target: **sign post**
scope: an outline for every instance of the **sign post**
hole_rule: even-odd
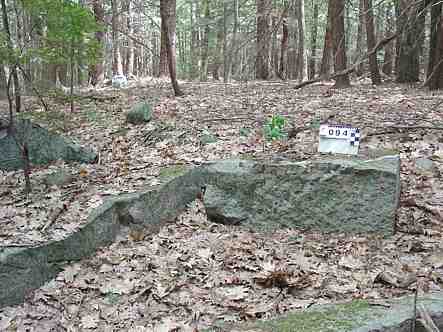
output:
[[[319,141],[319,149],[318,149],[320,153],[335,153],[342,154],[357,155],[358,153],[360,141],[360,129],[347,125],[338,125],[320,124]]]

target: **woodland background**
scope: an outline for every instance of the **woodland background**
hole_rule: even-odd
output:
[[[442,2],[438,0],[391,1],[353,0],[308,1],[237,0],[219,1],[176,0],[159,1],[119,0],[68,1],[64,0],[1,0],[2,16],[0,83],[0,94],[6,95],[8,84],[14,87],[15,95],[37,93],[55,87],[83,86],[89,84],[97,85],[114,75],[123,74],[130,78],[171,75],[173,83],[178,79],[206,81],[210,79],[228,81],[232,80],[275,79],[303,81],[329,77],[336,78],[336,86],[349,86],[348,74],[354,72],[359,77],[369,69],[373,84],[380,84],[381,77],[393,79],[401,83],[422,81],[433,90],[443,87],[443,64]],[[176,82],[175,94],[182,94]],[[169,72],[168,53],[171,67]]]

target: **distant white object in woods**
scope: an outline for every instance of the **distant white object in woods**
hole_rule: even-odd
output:
[[[357,155],[358,153],[360,141],[360,129],[356,128],[346,125],[338,125],[320,124],[319,141],[319,149],[318,149],[320,153],[333,153],[342,154]]]
[[[114,75],[112,78],[112,87],[115,88],[122,88],[127,87],[128,83],[127,79],[125,75]]]

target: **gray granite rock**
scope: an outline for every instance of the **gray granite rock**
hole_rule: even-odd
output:
[[[343,304],[318,305],[305,310],[292,313],[269,320],[229,326],[225,324],[206,330],[206,332],[214,331],[253,332],[295,332],[406,332],[410,332],[413,314],[414,300],[412,296],[383,301],[383,305],[370,305],[367,301],[357,300]],[[417,304],[424,306],[438,328],[443,330],[443,292],[419,295]],[[428,332],[421,323],[417,322],[415,332]]]
[[[212,217],[219,215],[224,223],[233,224],[244,223],[257,228],[290,226],[313,227],[328,231],[369,231],[389,233],[397,202],[398,189],[398,157],[386,157],[380,159],[365,161],[322,161],[294,163],[290,162],[266,163],[247,160],[231,160],[212,163],[192,169],[171,172],[163,184],[140,193],[118,196],[110,199],[91,213],[86,224],[77,231],[62,240],[50,242],[42,246],[25,248],[15,247],[0,247],[0,308],[21,302],[29,291],[39,287],[55,276],[67,262],[79,260],[92,254],[100,247],[111,244],[123,230],[145,228],[147,232],[156,232],[165,224],[173,221],[178,214],[206,188],[204,199],[208,210]]]
[[[399,192],[399,156],[387,156],[378,159],[368,160],[327,159],[301,162],[260,162],[249,160],[227,160],[214,163],[206,167],[208,173],[207,190],[204,196],[204,201],[208,217],[215,222],[232,223],[240,223],[261,230],[289,227],[314,228],[325,232],[347,232],[360,233],[373,232],[387,234],[392,233]]]
[[[30,159],[32,165],[44,165],[60,159],[68,162],[75,161],[87,163],[91,163],[95,161],[97,157],[95,153],[87,150],[75,143],[56,134],[50,132],[46,129],[36,124],[32,123],[28,120],[17,120],[16,125],[16,134],[12,135],[8,133],[0,138],[0,169],[7,170],[19,169],[23,167],[23,161],[19,145],[27,141]]]
[[[142,102],[135,105],[127,114],[127,122],[128,122],[135,125],[142,124],[148,122],[152,119],[152,106],[146,102]]]
[[[202,170],[197,168],[189,171],[184,176],[179,176],[164,184],[142,193],[123,195],[109,199],[100,207],[94,210],[89,217],[87,223],[80,229],[62,240],[50,242],[42,246],[25,248],[9,247],[0,247],[0,308],[6,306],[20,303],[29,291],[39,287],[56,275],[67,262],[79,260],[92,254],[100,247],[111,244],[119,233],[125,228],[136,228],[142,226],[149,232],[154,232],[167,222],[172,222],[177,215],[186,208],[187,204],[195,199],[203,184]]]

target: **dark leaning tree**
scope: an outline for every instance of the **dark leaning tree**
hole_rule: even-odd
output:
[[[168,63],[169,73],[175,96],[180,96],[184,95],[180,88],[178,84],[176,72],[176,0],[160,0],[160,11],[162,24],[162,33],[164,33],[166,45]]]

